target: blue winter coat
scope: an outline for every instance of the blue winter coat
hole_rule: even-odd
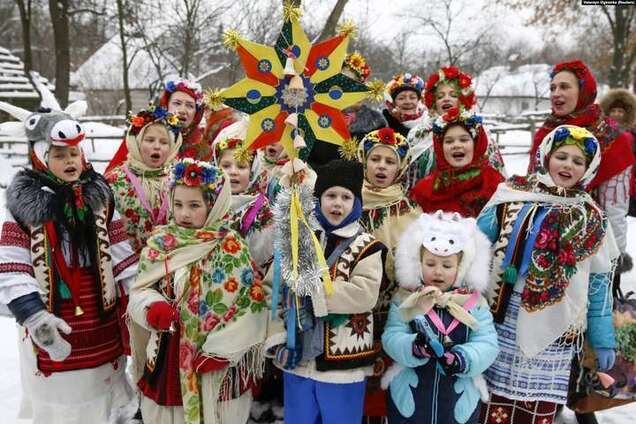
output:
[[[478,408],[480,397],[480,393],[472,378],[480,376],[494,361],[499,351],[496,333],[489,308],[484,304],[472,308],[470,312],[479,324],[478,330],[471,330],[461,323],[450,335],[455,344],[451,349],[463,355],[467,367],[464,372],[450,377],[440,373],[435,361],[428,358],[418,358],[413,355],[412,346],[416,336],[409,323],[401,320],[398,310],[399,303],[394,299],[391,304],[388,317],[382,338],[384,351],[398,364],[404,368],[391,380],[389,387],[389,409],[399,413],[390,414],[389,423],[460,423],[475,422],[479,414]],[[435,309],[446,326],[453,318],[444,309]],[[435,326],[431,324],[431,328],[435,330]]]

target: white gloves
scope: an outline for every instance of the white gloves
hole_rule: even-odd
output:
[[[60,333],[61,330],[64,334],[70,334],[72,329],[66,322],[45,310],[41,310],[32,315],[24,321],[23,326],[27,328],[34,343],[39,347],[47,352],[52,360],[60,362],[66,359],[69,355],[71,351],[71,347],[70,343],[63,339]]]

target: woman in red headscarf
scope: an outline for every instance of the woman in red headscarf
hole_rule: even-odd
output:
[[[181,125],[181,133],[183,140],[177,158],[188,157],[199,160],[210,161],[212,157],[211,143],[203,138],[203,130],[199,125],[203,117],[203,92],[200,84],[184,79],[179,78],[173,81],[167,81],[159,101],[159,105],[179,118]],[[124,140],[106,169],[105,174],[125,162],[127,158],[128,151]]]
[[[457,212],[466,217],[476,217],[504,178],[499,172],[490,165],[487,156],[488,138],[482,124],[482,117],[465,112],[460,112],[459,108],[452,108],[433,122],[433,143],[436,167],[428,176],[418,181],[412,190],[411,196],[420,206],[425,213],[440,210],[447,212]]]
[[[529,173],[533,172],[537,164],[537,149],[546,135],[559,125],[574,125],[586,128],[595,135],[601,147],[602,157],[598,172],[594,180],[586,188],[606,213],[610,221],[622,258],[626,253],[627,216],[629,205],[630,181],[634,156],[632,149],[632,137],[629,131],[625,131],[612,119],[604,115],[599,105],[594,103],[597,93],[596,81],[589,69],[581,60],[556,64],[552,71],[550,88],[551,94],[552,113],[535,135],[530,153]]]

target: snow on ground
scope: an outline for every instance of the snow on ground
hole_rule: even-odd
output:
[[[10,318],[0,318],[0,365],[0,380],[2,384],[0,388],[0,423],[29,424],[28,420],[16,420],[20,404],[21,394],[17,344],[17,330],[14,320]],[[631,422],[636,415],[636,403],[597,413],[598,423],[607,424],[623,424]],[[528,155],[511,155],[504,157],[506,164],[508,175],[519,174],[525,174],[528,162]],[[500,143],[508,144],[530,144],[530,133],[521,131],[512,131],[501,136]],[[636,259],[636,218],[627,217],[629,223],[627,251]],[[625,292],[632,290],[636,291],[636,269],[624,275],[622,285]],[[120,143],[100,143],[96,148],[96,155],[112,155]],[[566,408],[559,422],[563,424],[576,424],[574,414]],[[0,182],[4,179],[4,174],[7,170],[0,159]],[[4,190],[0,190],[0,206],[4,205]],[[85,147],[89,156],[93,156],[90,150]]]

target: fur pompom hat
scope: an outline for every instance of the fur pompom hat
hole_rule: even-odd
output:
[[[486,292],[490,275],[491,244],[487,237],[478,227],[474,218],[463,218],[459,213],[446,213],[440,210],[432,214],[423,214],[408,227],[399,241],[396,249],[395,262],[396,276],[400,287],[410,290],[417,290],[422,284],[421,249],[425,248],[435,255],[442,256],[448,256],[462,252],[454,287],[463,287],[482,293]]]

